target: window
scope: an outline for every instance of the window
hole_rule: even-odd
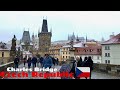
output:
[[[63,57],[64,59],[64,56]]]
[[[105,53],[105,57],[110,57],[110,53]]]
[[[91,56],[92,59],[95,57]]]
[[[67,60],[67,55],[66,58]]]
[[[105,46],[105,50],[107,50],[107,46]]]
[[[105,57],[107,57],[107,53],[105,53]]]
[[[107,64],[107,60],[105,60],[106,65]]]
[[[110,46],[108,46],[108,50],[110,50]]]
[[[120,42],[120,38],[118,38],[119,43]]]
[[[107,64],[110,64],[110,60],[105,60],[106,65]]]
[[[45,49],[46,53],[48,49],[46,47]]]
[[[99,60],[99,56],[97,56],[98,61]]]
[[[105,50],[110,50],[110,46],[105,46]]]
[[[108,60],[108,64],[110,64],[110,60]]]
[[[2,57],[4,57],[4,52],[2,52]]]
[[[90,48],[90,53],[92,51]]]
[[[100,52],[99,48],[98,50],[97,48],[97,52]]]
[[[110,53],[108,53],[108,57],[110,57]]]

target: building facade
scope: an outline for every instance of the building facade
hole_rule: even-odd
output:
[[[60,51],[61,55],[61,61],[65,61],[69,59],[70,59],[70,50],[69,52],[70,47],[69,46],[67,47],[68,46],[63,46]]]
[[[91,57],[93,61],[93,63],[101,63],[101,54],[102,50],[101,52],[101,46],[91,47],[87,47],[89,46],[85,47],[81,47],[75,48],[75,57],[77,58],[78,57],[82,57],[82,59],[83,61],[85,57],[87,57],[91,56]]]
[[[0,42],[0,64],[4,64],[9,62],[10,56],[10,48],[6,43]]]
[[[70,42],[68,45],[64,45],[61,49],[61,51],[60,49],[61,53],[62,61],[66,61],[66,60],[70,59],[71,55],[70,47],[71,49]],[[74,41],[73,46],[74,49],[78,47],[83,47],[83,46],[82,42],[77,43],[75,42]],[[75,54],[74,57],[75,59]]]
[[[39,41],[39,54],[42,56],[44,56],[44,54],[49,53],[49,49],[51,45],[51,41],[52,33],[50,32],[48,32],[48,28],[47,21],[46,19],[43,19],[42,29],[41,32],[38,33]]]
[[[120,65],[120,34],[118,34],[118,35],[110,37],[111,38],[103,43],[102,44],[102,63],[109,64]]]
[[[51,45],[51,47],[49,49],[49,53],[51,56],[59,59],[59,61],[62,61],[62,59],[61,56],[62,58],[60,51],[61,53],[60,49],[62,48],[62,45]]]

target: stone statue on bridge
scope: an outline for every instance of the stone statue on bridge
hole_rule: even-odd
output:
[[[16,55],[16,39],[17,41],[15,34],[14,37],[12,39],[12,44],[10,52],[10,61],[13,61]]]

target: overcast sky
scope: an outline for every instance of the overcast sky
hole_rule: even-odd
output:
[[[48,27],[49,32],[52,27],[52,32],[53,36],[52,37],[52,41],[63,40],[67,40],[68,36],[68,34],[72,34],[74,31],[74,34],[79,36],[80,37],[84,37],[87,35],[88,38],[97,40],[101,40],[101,39],[103,36],[106,40],[109,39],[109,35],[112,34],[113,31],[115,35],[119,33],[120,33],[120,11],[0,11],[0,41],[4,41],[6,42],[12,39],[13,35],[15,34],[17,38],[17,39],[21,39],[22,37],[24,27],[27,31],[29,27],[30,35],[32,35],[34,31],[34,34],[38,34],[38,30],[40,27],[40,31],[42,26],[43,17],[46,18],[47,16],[48,26]]]

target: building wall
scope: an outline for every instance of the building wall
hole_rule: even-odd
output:
[[[10,51],[8,50],[2,50],[4,51],[0,51],[0,65],[3,59],[3,63],[8,63],[8,62],[10,58]],[[2,52],[4,52],[4,57],[2,57]]]
[[[63,47],[62,49],[61,47],[61,52],[62,62],[64,59],[64,61],[70,58],[70,52],[68,47]]]
[[[106,61],[107,59],[107,64],[109,59],[110,60],[110,64],[120,65],[120,44],[111,44],[109,45],[102,45],[102,63],[106,63],[105,59]],[[105,56],[105,53],[110,53],[110,55],[109,56]],[[105,50],[105,47],[109,47],[109,50]]]
[[[23,47],[24,51],[29,51],[27,50],[32,51],[33,51],[33,46],[31,45],[22,45],[22,49]]]
[[[59,59],[59,61],[63,60],[61,58],[60,50],[61,46],[51,46],[49,49],[49,54],[54,57]]]
[[[75,58],[80,57],[82,57],[83,62],[84,60],[84,58],[87,57],[91,56],[91,57],[93,61],[93,63],[101,63],[102,58],[101,55],[76,55]]]

